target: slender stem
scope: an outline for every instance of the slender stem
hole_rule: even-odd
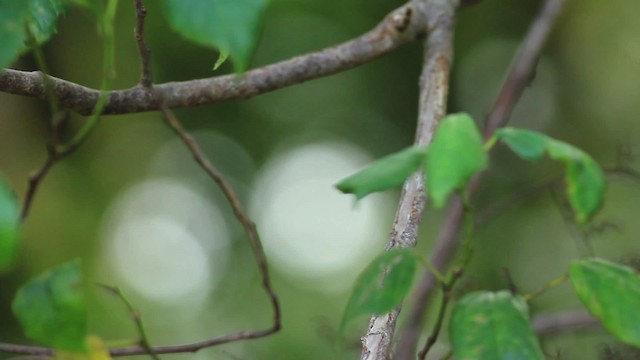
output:
[[[154,352],[151,346],[143,324],[141,316],[138,310],[135,309],[132,304],[124,294],[119,287],[116,287],[103,284],[99,284],[97,285],[106,290],[113,295],[119,298],[123,303],[127,309],[136,325],[140,338],[139,342],[140,344],[154,360],[160,360],[159,356]]]
[[[150,54],[150,49],[145,42],[144,33],[144,27],[147,10],[144,5],[142,0],[134,0],[134,4],[136,11],[136,24],[134,30],[135,37],[141,61],[141,68],[140,85],[146,88],[150,88],[152,84]]]
[[[463,274],[462,268],[458,268],[451,276],[450,280],[442,284],[442,297],[437,319],[431,334],[428,338],[422,350],[419,352],[418,357],[420,360],[424,360],[426,356],[435,343],[436,343],[443,326],[444,319],[448,306],[451,301],[451,292],[457,281]]]

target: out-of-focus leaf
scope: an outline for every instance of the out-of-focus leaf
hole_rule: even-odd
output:
[[[569,200],[577,216],[579,222],[586,222],[600,207],[604,194],[606,184],[603,172],[599,165],[589,158],[586,158],[581,161],[568,162],[567,167],[567,172],[566,176],[567,182],[567,193]]]
[[[507,127],[498,130],[495,135],[503,141],[518,155],[529,160],[537,160],[546,152],[552,159],[562,161],[566,166],[565,178],[567,185],[567,196],[579,222],[585,222],[598,210],[601,205],[606,185],[602,169],[586,153],[572,145],[532,131]]]
[[[484,150],[481,136],[472,118],[465,113],[447,115],[437,127],[432,143],[429,148],[426,164],[426,175],[428,192],[435,207],[442,207],[452,191],[462,189],[473,175],[486,167],[488,162],[486,153]]]
[[[350,321],[360,315],[382,314],[390,311],[399,305],[411,288],[416,267],[417,260],[412,249],[400,249],[396,248],[382,254],[372,261],[360,275],[357,280],[343,316],[341,330]]]
[[[496,135],[509,146],[511,150],[523,158],[529,160],[539,160],[544,154],[544,152],[550,139],[545,135],[532,131],[508,127],[507,127],[496,130]]]
[[[180,0],[163,0],[167,17],[172,27],[179,33],[187,39],[201,45],[218,49],[223,53],[228,53],[234,63],[237,72],[241,72],[247,69],[251,55],[257,42],[262,17],[267,5],[267,0],[192,0],[188,1]]]
[[[12,190],[0,175],[0,274],[9,269],[15,259],[21,235],[20,216],[20,208],[17,200]]]
[[[76,260],[45,272],[20,288],[12,304],[13,311],[27,336],[45,345],[61,350],[86,353],[88,349],[85,342],[87,319],[84,286],[82,278],[80,261]]]
[[[377,160],[366,168],[346,178],[336,185],[336,188],[345,193],[351,193],[355,195],[358,200],[371,193],[385,190],[402,185],[407,178],[418,170],[425,159],[427,150],[423,147],[410,147]]]
[[[640,276],[630,268],[598,259],[585,259],[572,262],[570,269],[570,278],[578,297],[591,313],[601,321],[605,328],[622,341],[635,346],[640,346],[640,292]]]
[[[67,1],[63,0],[30,0],[30,14],[27,19],[27,25],[30,33],[34,38],[37,44],[42,44],[49,40],[52,35],[56,33],[57,29],[56,25],[59,15],[64,13]]]
[[[25,21],[29,14],[31,1],[21,0],[0,0],[0,69],[4,68],[11,64],[25,47],[26,34],[25,31]]]
[[[530,323],[526,302],[519,296],[515,296],[505,291],[498,292],[478,292],[467,295],[457,303],[453,311],[450,328],[450,335],[454,357],[459,360],[492,360],[501,359],[540,360],[545,359]]]

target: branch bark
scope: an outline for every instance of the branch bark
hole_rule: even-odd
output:
[[[484,135],[486,139],[490,138],[496,129],[506,124],[513,109],[531,79],[544,45],[559,15],[565,0],[546,0],[522,43],[507,77],[494,104],[487,118]],[[425,271],[422,279],[413,295],[414,305],[408,317],[408,321],[398,345],[397,360],[413,359],[423,322],[424,314],[428,304],[428,300],[437,283],[431,272]],[[462,222],[464,210],[464,205],[460,197],[456,197],[450,207],[441,231],[434,246],[430,260],[435,267],[442,271],[454,254],[457,246],[456,238]],[[480,181],[481,176],[476,176],[470,182],[467,189],[468,196],[472,196]]]
[[[150,93],[144,84],[151,81],[143,71],[142,84],[128,89],[110,91],[103,114],[108,115],[160,110],[162,104],[168,108],[191,107],[215,103],[227,100],[248,98],[285,87],[347,70],[371,61],[415,39],[423,34],[428,17],[424,6],[419,6],[421,1],[414,0],[393,11],[377,26],[369,32],[348,42],[316,52],[296,57],[249,71],[241,75],[232,74],[204,79],[159,84],[154,86],[154,92]],[[91,114],[100,95],[100,91],[58,78],[52,78],[54,92],[62,106],[83,115]],[[39,72],[29,72],[6,69],[0,75],[0,91],[20,95],[43,99],[47,96],[43,79]]]
[[[449,78],[452,56],[452,39],[454,16],[458,0],[428,0],[416,2],[416,6],[422,7],[429,16],[426,29],[428,34],[424,42],[424,60],[420,83],[419,113],[415,145],[426,145],[430,143],[436,126],[446,113],[446,107],[449,84]],[[426,200],[423,172],[418,172],[405,181],[388,243],[387,249],[398,247],[415,247],[417,240],[418,230]],[[362,338],[363,349],[361,355],[361,360],[388,359],[400,308],[387,314],[372,317],[367,333]]]

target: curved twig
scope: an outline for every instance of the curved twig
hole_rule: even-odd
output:
[[[393,11],[373,30],[357,38],[339,45],[248,71],[240,76],[234,74],[180,82],[172,82],[155,85],[153,95],[143,86],[111,91],[103,114],[119,114],[158,110],[163,102],[167,108],[189,107],[210,104],[232,99],[248,98],[288,86],[347,70],[375,59],[415,39],[424,32],[427,16],[424,6],[418,6],[420,1],[414,0]],[[58,98],[61,106],[85,115],[91,114],[99,97],[100,91],[57,78],[52,78],[54,91]],[[15,94],[45,99],[46,93],[44,83],[39,73],[5,69],[0,75],[0,91]]]

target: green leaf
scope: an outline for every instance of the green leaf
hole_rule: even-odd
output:
[[[433,203],[435,207],[442,207],[452,191],[462,189],[473,175],[486,167],[488,162],[486,153],[484,150],[481,136],[472,118],[467,113],[459,113],[446,116],[437,128],[427,156],[426,169],[427,187]]]
[[[16,256],[21,236],[20,215],[20,207],[14,193],[0,175],[0,273],[7,271],[12,264]]]
[[[545,135],[532,131],[507,127],[496,130],[496,135],[503,141],[517,154],[523,158],[529,160],[539,160],[544,154],[544,152],[550,139]]]
[[[416,267],[417,260],[412,249],[402,248],[404,249],[394,248],[382,254],[372,261],[360,275],[357,280],[347,306],[342,320],[341,329],[351,320],[361,315],[382,314],[390,311],[398,306],[411,288]]]
[[[56,25],[58,16],[64,13],[66,2],[65,0],[31,0],[30,15],[27,19],[27,25],[30,33],[34,38],[37,44],[42,44],[49,40],[52,35],[56,33],[57,29]]]
[[[176,31],[189,40],[201,45],[217,49],[224,53],[228,53],[234,63],[237,72],[241,72],[247,69],[251,55],[256,45],[261,23],[261,19],[267,4],[268,0],[192,0],[188,1],[180,0],[163,0],[169,22]]]
[[[20,0],[0,0],[0,69],[4,68],[11,64],[25,47],[25,43],[26,37],[24,25],[30,10],[30,1]]]
[[[377,160],[364,169],[344,179],[336,185],[337,189],[344,193],[351,193],[355,195],[358,200],[374,192],[382,191],[402,185],[406,179],[418,170],[426,157],[426,147],[410,147],[400,151],[386,156]]]
[[[467,295],[457,303],[453,311],[450,328],[450,335],[454,357],[459,360],[493,360],[497,359],[540,360],[545,359],[541,350],[534,332],[531,326],[525,301],[519,296],[514,296],[505,290],[498,292],[478,292]]]
[[[12,304],[13,311],[27,336],[43,344],[57,349],[78,352],[87,352],[85,338],[87,330],[87,317],[85,301],[84,284],[82,278],[80,260],[75,260],[43,273],[20,288]]]
[[[579,222],[586,222],[600,207],[604,194],[606,184],[603,172],[599,165],[589,158],[587,158],[582,161],[570,162],[567,166],[567,194],[570,202],[577,216]]]
[[[570,267],[571,281],[578,296],[582,302],[593,315],[600,320],[605,328],[622,341],[635,346],[640,346],[640,292],[640,278],[636,272],[630,268],[598,259],[586,259],[573,262]]]
[[[532,131],[507,127],[497,130],[496,135],[503,141],[518,155],[529,160],[539,160],[546,151],[551,159],[562,161],[566,168],[565,178],[567,185],[567,196],[579,222],[586,222],[600,207],[606,186],[604,175],[602,170],[596,162],[584,152],[572,145]]]

